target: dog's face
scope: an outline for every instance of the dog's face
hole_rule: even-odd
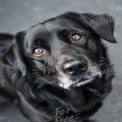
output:
[[[41,76],[46,84],[55,84],[66,89],[77,87],[87,84],[95,79],[102,77],[102,72],[99,64],[99,60],[103,53],[101,48],[102,46],[100,38],[102,38],[110,42],[114,43],[116,42],[113,36],[113,20],[110,16],[106,15],[102,15],[84,14],[71,13],[67,13],[62,15],[44,22],[43,23],[39,23],[33,26],[27,30],[19,33],[16,37],[18,47],[20,52],[26,61],[29,66],[25,66],[25,62],[23,63],[23,59],[18,59],[22,62],[20,67],[22,74],[26,73],[28,69],[31,69],[31,73],[37,77]],[[36,78],[37,83],[38,78]]]
[[[94,32],[90,29],[82,22],[83,20],[81,19],[82,15],[78,14],[69,14],[60,16],[44,22],[43,23],[39,23],[27,30],[26,33],[23,44],[25,56],[28,61],[28,63],[31,62],[30,65],[35,68],[36,68],[35,74],[38,70],[38,74],[43,75],[46,82],[47,83],[55,83],[64,88],[68,89],[74,87],[78,87],[86,84],[93,81],[94,79],[102,77],[102,72],[100,69],[99,62],[98,61],[101,55],[101,41],[99,38],[102,34],[103,38],[107,36],[105,31],[108,31],[103,28],[101,35]],[[105,26],[103,25],[98,25],[98,27],[101,26]],[[111,42],[114,41],[115,40],[111,40]],[[104,15],[103,18],[105,18]]]
[[[38,24],[27,31],[24,43],[25,48],[24,46],[25,57],[31,62],[30,64],[38,69],[38,72],[43,72],[43,75],[46,76],[45,79],[46,82],[50,82],[52,83],[57,81],[58,85],[64,88],[77,87],[86,84],[91,81],[98,77],[101,77],[101,73],[100,68],[97,63],[95,59],[97,58],[100,53],[100,46],[98,41],[100,41],[98,38],[96,41],[96,36],[86,29],[80,25],[76,22],[69,19],[65,19],[61,18],[62,19],[54,19],[41,24],[41,23]],[[54,77],[56,81],[51,81],[54,80]],[[48,81],[49,77],[51,79]],[[53,73],[53,78],[52,76]]]

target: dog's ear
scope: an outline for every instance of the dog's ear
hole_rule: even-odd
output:
[[[24,76],[25,76],[27,72],[27,71],[24,59],[22,53],[22,46],[23,48],[22,44],[24,40],[22,40],[19,38],[17,37],[23,36],[22,33],[18,33],[16,36],[8,34],[0,34],[0,46],[1,44],[0,50],[1,48],[3,52],[1,58],[2,61],[5,66],[10,68],[11,69],[15,70],[13,71],[20,70],[23,77]],[[19,45],[20,44],[22,45]]]
[[[116,40],[113,35],[114,29],[114,21],[113,17],[109,16],[111,15],[104,14],[98,15],[94,14],[84,13],[85,14],[81,14],[81,16],[80,16],[84,25],[88,27],[94,31],[98,36],[107,41],[112,43],[116,43]]]
[[[114,29],[114,21],[113,17],[109,16],[111,15],[103,14],[99,15],[95,14],[85,13],[76,13],[70,12],[63,15],[65,17],[71,18],[70,19],[82,24],[85,27],[89,30],[93,31],[96,34],[101,38],[107,41],[112,43],[116,43],[116,40],[113,35]]]

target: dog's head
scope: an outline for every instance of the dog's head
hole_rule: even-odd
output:
[[[5,43],[5,41],[1,41],[5,47],[9,45],[9,51],[2,51],[6,53],[5,54],[2,60],[3,60],[4,64],[10,67],[16,68],[24,78],[29,73],[34,79],[35,83],[39,82],[43,80],[44,84],[42,85],[49,84],[55,84],[66,89],[82,86],[102,77],[103,73],[100,66],[99,61],[101,57],[106,58],[105,53],[103,50],[103,46],[101,42],[101,38],[107,41],[113,43],[117,43],[113,35],[114,27],[114,21],[112,17],[106,14],[99,15],[83,13],[82,14],[76,13],[66,13],[49,20],[42,23],[39,23],[24,31],[18,33],[13,39],[12,44]],[[2,40],[5,40],[9,37],[6,35],[1,35]]]

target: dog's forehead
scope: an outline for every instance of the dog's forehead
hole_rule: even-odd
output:
[[[26,34],[26,39],[29,40],[29,41],[38,37],[39,39],[39,37],[43,39],[49,38],[48,39],[51,37],[55,37],[55,34],[57,37],[57,33],[60,32],[62,31],[60,30],[68,30],[70,32],[74,30],[76,30],[78,32],[85,32],[87,34],[91,33],[85,28],[84,29],[84,25],[83,27],[81,23],[80,25],[77,21],[75,21],[69,18],[59,17],[54,17],[56,18],[52,18],[45,21],[41,23],[42,22],[40,22],[36,24],[30,28],[28,30]]]
[[[55,28],[66,27],[70,27],[68,28],[73,27],[74,27],[74,24],[70,19],[66,18],[56,18],[52,19],[50,21],[50,19],[47,21],[46,21],[43,23],[46,28],[48,29],[49,28],[53,28],[51,29]]]
[[[40,28],[41,30],[51,32],[55,30],[57,30],[61,28],[74,28],[76,24],[77,23],[72,22],[70,19],[62,18],[53,18],[49,19],[41,23],[38,23],[32,26],[32,27],[30,28],[35,30]]]

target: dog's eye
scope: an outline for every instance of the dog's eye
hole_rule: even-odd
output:
[[[33,50],[33,54],[36,56],[39,56],[44,54],[44,49],[40,48],[36,48]]]
[[[71,37],[73,41],[82,41],[84,39],[84,35],[78,34],[72,34],[72,37]]]

